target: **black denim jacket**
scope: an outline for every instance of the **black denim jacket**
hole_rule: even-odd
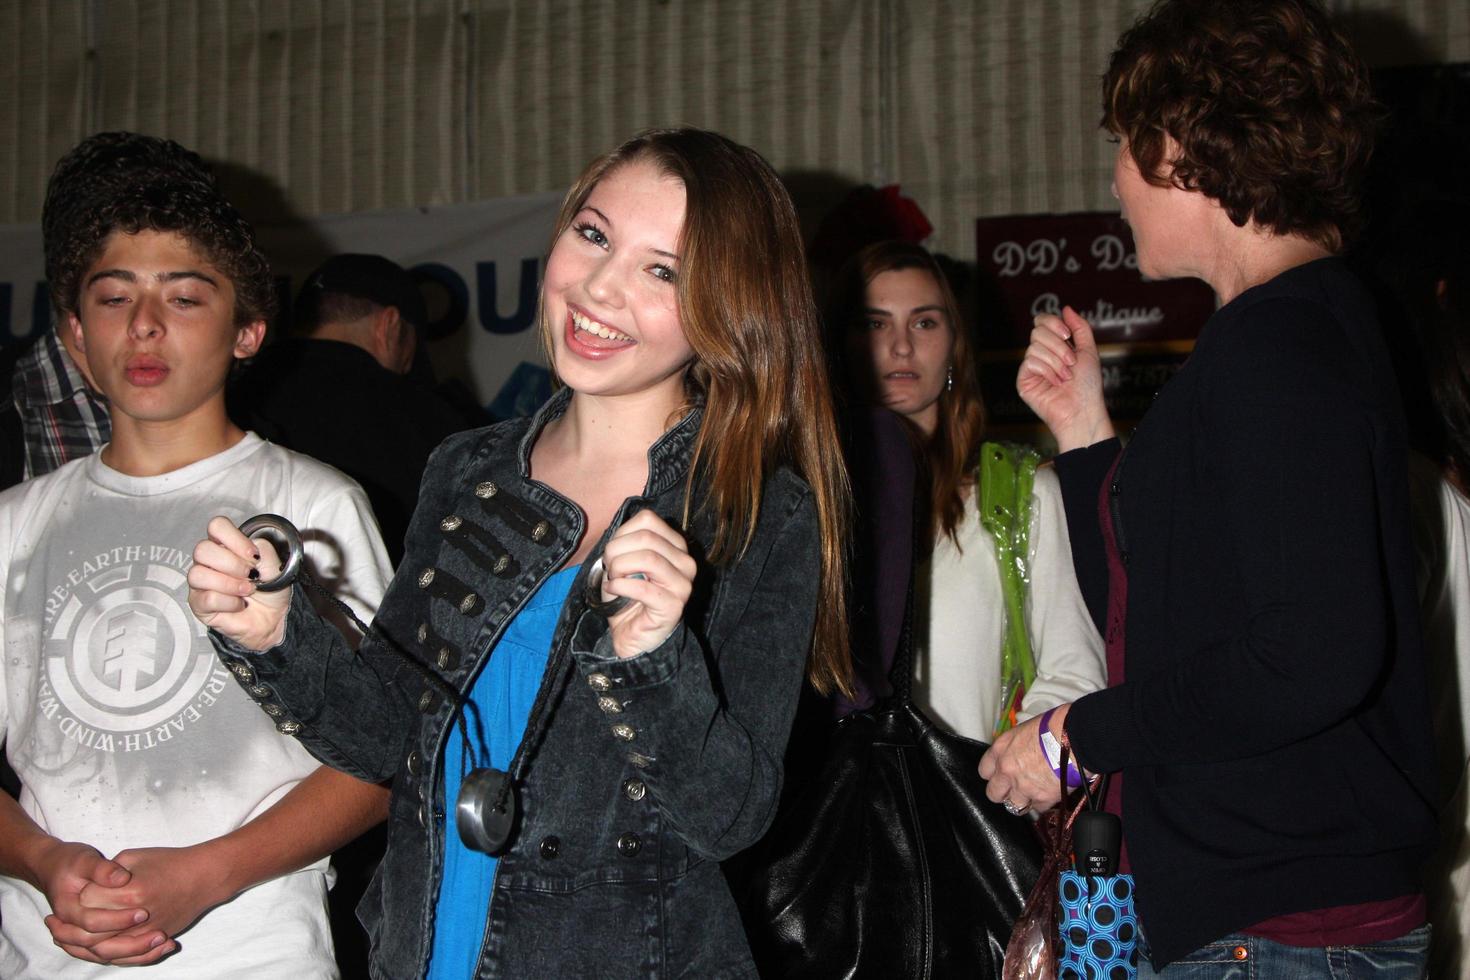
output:
[[[813,627],[819,572],[818,526],[810,489],[786,468],[766,480],[756,533],[738,559],[716,567],[701,557],[712,524],[696,510],[685,533],[701,565],[683,623],[660,647],[624,661],[613,656],[605,619],[584,607],[584,578],[607,538],[600,541],[580,570],[562,610],[532,717],[546,712],[539,739],[529,725],[518,771],[521,812],[512,845],[499,859],[478,977],[755,977],[736,908],[717,862],[757,841],[773,817],[780,791],[782,763]],[[569,394],[561,391],[531,421],[519,420],[449,438],[430,459],[402,564],[380,607],[373,632],[356,656],[295,589],[283,645],[255,655],[214,634],[221,657],[254,698],[321,761],[368,781],[393,780],[386,855],[358,912],[372,940],[372,975],[396,980],[424,976],[430,952],[448,811],[442,769],[443,741],[459,737],[452,704],[375,634],[383,633],[464,694],[510,621],[543,581],[565,564],[585,529],[579,507],[528,477],[531,447],[544,424],[564,411]],[[696,409],[650,448],[646,493],[625,501],[612,526],[646,506],[679,527],[689,458],[702,414]]]

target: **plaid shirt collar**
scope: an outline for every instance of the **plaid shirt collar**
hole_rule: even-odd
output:
[[[25,477],[29,478],[51,472],[67,462],[91,454],[110,440],[110,419],[105,397],[90,389],[76,366],[61,345],[56,330],[47,330],[36,344],[17,362],[13,379],[14,401],[23,424],[25,448]]]

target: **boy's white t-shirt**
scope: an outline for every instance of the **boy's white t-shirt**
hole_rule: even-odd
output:
[[[0,494],[0,587],[4,664],[0,674],[0,726],[9,760],[23,783],[20,805],[45,831],[61,839],[91,844],[108,858],[126,848],[191,845],[227,833],[265,811],[318,765],[294,738],[282,734],[216,658],[204,627],[188,609],[186,574],[210,518],[221,513],[237,523],[261,511],[284,515],[301,529],[312,573],[367,621],[392,574],[367,499],[359,487],[334,468],[248,435],[231,449],[158,477],[134,478],[108,468],[97,453]],[[178,937],[180,950],[159,964],[141,969],[149,980],[336,976],[325,902],[327,860],[256,887],[210,912]],[[0,875],[0,978],[108,977],[121,970],[77,960],[56,947],[42,920],[51,911],[44,896],[23,882]]]

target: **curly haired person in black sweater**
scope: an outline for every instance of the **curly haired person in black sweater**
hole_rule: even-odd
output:
[[[1073,311],[1037,318],[1017,389],[1053,432],[1079,578],[1108,644],[1110,687],[1056,711],[1049,727],[1089,773],[1114,773],[1108,806],[1121,816],[1142,934],[1139,977],[1422,977],[1428,939],[1419,869],[1434,835],[1434,776],[1407,499],[1405,428],[1393,374],[1368,294],[1336,256],[1358,223],[1357,186],[1370,152],[1377,114],[1362,65],[1314,0],[1164,0],[1123,36],[1105,78],[1104,124],[1119,140],[1113,189],[1136,238],[1139,269],[1146,278],[1197,277],[1211,285],[1221,302],[1185,366],[1163,390],[1124,451],[1107,416],[1092,328]],[[982,764],[992,798],[1040,808],[1055,802],[1058,784],[1031,722],[999,738]]]

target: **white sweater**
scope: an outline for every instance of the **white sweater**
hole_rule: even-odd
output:
[[[1441,813],[1441,841],[1426,883],[1434,934],[1430,975],[1470,979],[1470,956],[1462,955],[1470,938],[1470,770],[1466,770],[1470,749],[1470,596],[1470,501],[1443,478],[1432,462],[1414,454],[1410,463],[1410,485],[1414,521],[1416,558],[1431,709],[1439,751],[1441,790],[1454,795]]]
[[[958,534],[959,546],[946,534],[936,541],[931,560],[918,569],[916,601],[928,609],[927,622],[921,616],[914,624],[914,701],[939,725],[958,734],[990,742],[1000,710],[1000,666],[1005,617],[1001,583],[994,541],[981,525],[973,490],[968,496]],[[1038,674],[1022,703],[1021,720],[1106,686],[1105,646],[1092,622],[1075,577],[1058,479],[1049,465],[1037,470],[1032,499],[1029,566],[1031,577],[1025,609]]]

